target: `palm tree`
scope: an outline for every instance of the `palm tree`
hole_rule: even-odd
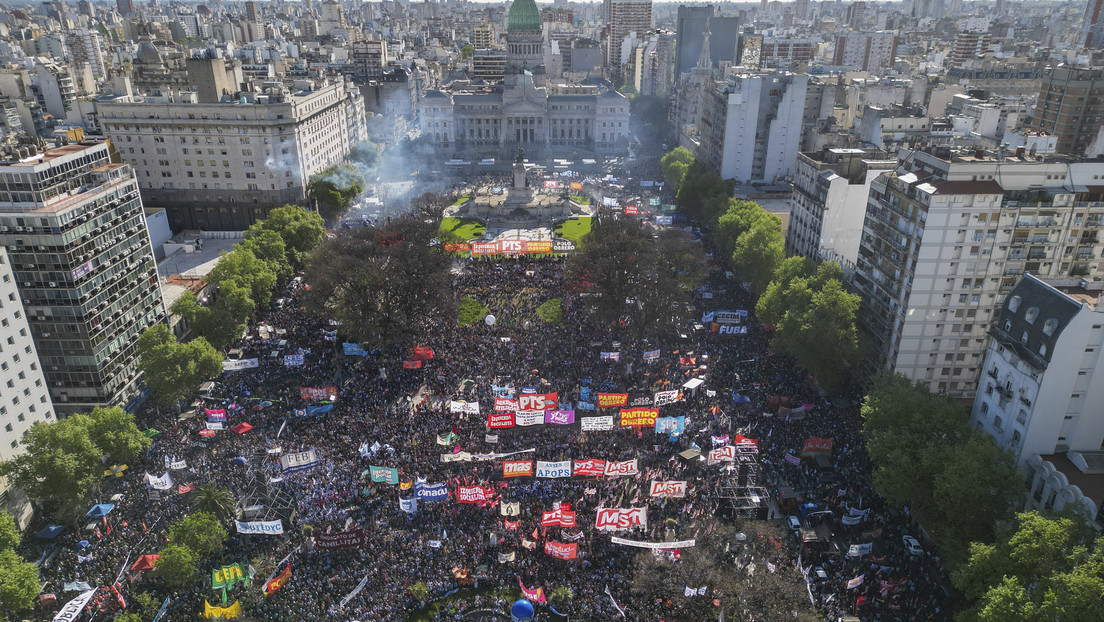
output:
[[[565,604],[572,600],[574,596],[574,592],[570,587],[564,586],[558,586],[550,590],[549,599],[552,603],[559,605]]]
[[[235,515],[235,508],[236,502],[231,492],[226,488],[211,484],[201,484],[193,493],[192,503],[194,509],[211,513],[221,521],[226,521]]]

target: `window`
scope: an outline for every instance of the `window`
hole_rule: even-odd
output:
[[[1044,324],[1043,330],[1044,334],[1049,336],[1053,334],[1057,326],[1057,319],[1051,318],[1046,320]]]
[[[998,431],[1003,431],[1003,420],[999,415],[994,417],[993,428]]]
[[[1038,307],[1030,307],[1025,313],[1024,320],[1030,324],[1033,324],[1038,315],[1039,311]]]

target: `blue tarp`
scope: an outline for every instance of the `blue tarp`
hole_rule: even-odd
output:
[[[49,525],[35,534],[36,538],[52,540],[65,531],[65,527],[60,525]]]
[[[115,506],[114,504],[96,504],[85,515],[89,517],[103,517],[109,514]]]
[[[732,398],[734,403],[739,404],[747,404],[751,402],[750,397],[740,394],[734,392]]]

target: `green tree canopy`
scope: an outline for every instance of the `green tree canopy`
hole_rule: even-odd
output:
[[[152,442],[137,426],[133,415],[118,407],[97,407],[88,415],[90,420],[89,435],[94,445],[111,463],[125,463],[149,447]]]
[[[728,201],[731,197],[734,189],[734,181],[724,180],[716,173],[709,170],[699,162],[695,161],[688,166],[676,193],[676,204],[692,218],[700,220],[704,225],[713,226],[728,207]]]
[[[358,168],[350,163],[340,163],[325,170],[311,178],[307,186],[308,195],[317,206],[320,213],[327,222],[335,220],[346,212],[354,200],[364,189],[365,181]]]
[[[170,588],[178,588],[183,587],[195,581],[198,577],[199,557],[196,552],[184,545],[173,543],[162,550],[160,558],[155,562],[156,573]]]
[[[994,545],[975,542],[970,545],[968,559],[952,573],[952,581],[972,605],[959,617],[966,622],[991,622],[1051,620],[1086,622],[1101,619],[1101,596],[1104,592],[1104,537],[1098,537],[1085,523],[1085,517],[1074,514],[1050,517],[1031,512],[1017,514],[1014,521],[1004,523]]]
[[[364,141],[356,145],[352,148],[348,157],[352,161],[359,165],[369,169],[375,168],[379,162],[382,152],[382,146],[372,141]]]
[[[246,240],[259,235],[264,230],[275,231],[284,241],[288,262],[295,268],[303,267],[313,251],[320,245],[325,236],[325,226],[321,215],[296,205],[285,205],[285,206],[271,210],[265,219],[254,223],[244,233]]]
[[[329,240],[316,252],[305,280],[311,285],[306,302],[317,314],[343,322],[342,331],[349,337],[370,347],[385,345],[408,345],[422,336],[426,316],[440,312],[450,319],[456,318],[449,271],[450,257],[441,250],[439,244],[431,244],[437,232],[437,225],[420,220],[406,218],[394,220],[381,227],[360,227]]]
[[[19,545],[22,539],[22,535],[13,517],[9,512],[0,510],[0,551],[4,550],[13,549]]]
[[[474,47],[470,44],[464,46],[461,50],[461,57],[464,59],[470,58],[474,53]]]
[[[215,515],[207,512],[199,511],[186,516],[171,525],[169,529],[169,537],[174,544],[186,546],[197,554],[200,558],[204,558],[222,549],[228,534]]]
[[[217,350],[226,351],[242,335],[246,321],[252,312],[254,305],[248,289],[234,281],[229,281],[222,284],[217,294],[206,304],[202,304],[190,291],[183,294],[173,305],[171,311],[185,319],[194,333],[203,337]]]
[[[92,489],[100,482],[102,475],[101,451],[94,445],[89,435],[90,419],[87,415],[79,414],[51,423],[37,422],[25,433],[22,442],[25,452],[13,459],[0,464],[0,474],[43,506],[47,514],[72,525],[85,510]]]
[[[969,426],[967,412],[947,397],[934,395],[925,387],[913,385],[902,375],[882,374],[876,378],[862,408],[864,441],[875,466],[873,480],[875,487],[890,503],[909,506],[914,515],[938,543],[946,558],[953,562],[959,561],[971,541],[991,542],[994,536],[994,524],[1011,515],[1011,509],[1023,493],[1023,478],[1010,454],[1001,451],[982,433]]]
[[[196,490],[191,493],[192,501],[192,507],[199,512],[209,514],[221,521],[226,521],[235,515],[235,500],[229,489],[213,484],[207,483],[198,485]]]
[[[29,609],[33,606],[41,588],[37,565],[22,559],[12,550],[3,548],[0,552],[0,605],[9,615]]]
[[[576,291],[589,293],[583,302],[600,322],[611,324],[627,322],[639,333],[666,325],[680,313],[681,305],[687,301],[692,290],[699,285],[704,273],[704,255],[699,245],[684,238],[680,232],[669,230],[653,235],[634,220],[615,220],[607,219],[594,226],[584,239],[583,249],[572,257],[567,264],[568,280]]]
[[[668,190],[676,194],[678,193],[690,167],[695,161],[691,152],[683,147],[678,147],[661,157],[661,167],[664,177],[665,184]]]
[[[283,239],[277,232],[270,230],[262,230],[237,244],[236,247],[249,251],[257,258],[264,262],[270,271],[276,275],[276,285],[282,285],[287,283],[293,273],[292,267],[288,259],[286,245]]]
[[[748,229],[737,238],[731,257],[733,269],[740,277],[751,284],[751,292],[757,296],[767,288],[776,268],[785,259],[784,238],[781,228],[781,218],[760,209],[761,214],[755,218]]]
[[[259,258],[246,248],[239,246],[232,251],[221,256],[216,265],[207,276],[208,282],[220,290],[224,283],[231,282],[249,288],[251,299],[256,306],[266,306],[270,301],[276,284],[277,276],[270,268],[267,262]]]
[[[140,357],[140,366],[145,375],[145,382],[159,399],[168,405],[188,397],[201,382],[217,376],[221,371],[222,356],[202,336],[186,343],[179,343],[165,324],[155,324],[144,331],[137,341],[137,351]]]

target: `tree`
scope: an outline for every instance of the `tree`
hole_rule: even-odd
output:
[[[960,560],[970,541],[991,541],[995,524],[1011,515],[1011,508],[1022,495],[1023,481],[1010,454],[995,447],[984,434],[970,427],[967,414],[949,398],[933,394],[925,387],[912,385],[905,376],[882,374],[875,379],[862,407],[864,441],[875,467],[873,482],[877,491],[891,503],[910,506],[912,515],[922,523],[952,563]]]
[[[221,292],[222,285],[230,282],[248,288],[252,302],[257,306],[265,306],[270,302],[277,278],[267,262],[260,259],[247,248],[239,246],[232,251],[221,256],[216,265],[207,276],[208,282]],[[259,238],[264,236],[254,236]]]
[[[461,50],[461,58],[466,59],[471,58],[474,53],[474,47],[470,44],[464,46]]]
[[[198,578],[198,570],[199,558],[195,551],[186,546],[179,544],[171,544],[161,551],[160,557],[155,563],[156,574],[171,588],[177,588],[184,587]]]
[[[779,263],[773,280],[765,289],[756,306],[757,315],[762,322],[775,325],[776,330],[772,346],[791,355],[824,385],[834,385],[844,379],[849,368],[859,359],[859,335],[855,324],[860,298],[846,291],[842,281],[842,271],[835,262],[824,262],[813,271],[811,262],[797,258],[790,258]]]
[[[7,611],[9,615],[31,608],[34,604],[41,587],[37,565],[23,560],[11,549],[0,550],[0,607]]]
[[[677,191],[676,204],[692,218],[699,219],[705,226],[714,226],[719,217],[724,214],[728,207],[728,201],[734,191],[734,181],[724,180],[716,173],[707,169],[700,163],[695,161],[689,165]]]
[[[271,210],[265,219],[255,223],[246,230],[244,235],[246,240],[259,235],[263,231],[268,230],[276,232],[284,241],[288,262],[295,268],[300,268],[305,265],[311,254],[321,243],[325,236],[325,227],[321,215],[296,205],[285,205],[285,206]]]
[[[780,218],[761,209],[762,215],[755,219],[749,228],[737,238],[731,257],[734,271],[751,284],[751,292],[756,295],[761,294],[767,287],[775,270],[785,257],[784,242]]]
[[[151,593],[147,592],[138,592],[130,595],[127,600],[127,611],[117,614],[114,619],[114,622],[149,622],[159,609],[159,603]]]
[[[227,488],[218,486],[214,484],[200,484],[192,494],[192,507],[199,512],[211,515],[223,522],[234,516],[236,503],[232,494]]]
[[[91,491],[100,482],[102,475],[101,453],[89,436],[90,420],[87,415],[78,414],[52,423],[37,422],[24,434],[23,445],[26,451],[13,459],[0,464],[0,476],[8,478],[9,482],[40,503],[48,514],[72,525],[83,512]]]
[[[270,271],[276,275],[276,284],[283,286],[291,277],[293,270],[287,256],[286,244],[279,234],[271,230],[263,230],[239,243],[234,247],[247,250],[257,258],[264,262]]]
[[[315,254],[306,278],[311,287],[307,297],[307,305],[320,315],[343,322],[342,330],[348,337],[372,347],[387,345],[407,345],[421,337],[426,326],[425,317],[439,313],[454,319],[455,301],[451,292],[450,257],[442,251],[439,244],[432,244],[437,229],[436,224],[404,217],[380,227],[361,227],[327,241]]]
[[[0,551],[13,549],[19,545],[22,539],[22,535],[11,513],[7,511],[0,511]]]
[[[952,573],[952,581],[972,605],[959,618],[965,621],[998,622],[1009,620],[1028,622],[1038,620],[1088,621],[1100,619],[1100,594],[1104,593],[1104,537],[1099,537],[1086,525],[1084,516],[1073,514],[1049,517],[1032,512],[1019,514],[1002,528],[996,543],[992,545],[975,542],[970,546],[968,559]]]
[[[125,463],[149,447],[152,441],[137,426],[133,415],[118,407],[97,407],[89,414],[90,422],[89,435],[96,448],[112,463]]]
[[[461,326],[466,326],[482,322],[489,313],[489,309],[474,299],[469,297],[465,297],[460,301],[458,313],[458,321]]]
[[[589,294],[583,301],[598,321],[608,324],[631,323],[634,331],[640,334],[676,320],[692,289],[700,283],[704,273],[704,255],[698,245],[683,238],[679,232],[668,230],[654,236],[633,220],[607,220],[599,222],[584,239],[582,250],[570,259],[567,266],[568,281],[576,291]]]
[[[563,311],[562,298],[553,298],[542,304],[537,310],[538,317],[547,322],[557,325],[562,326],[564,322],[564,315]]]
[[[366,182],[355,165],[347,163],[340,163],[325,170],[311,178],[307,186],[308,195],[318,208],[319,212],[326,221],[334,221],[346,212],[356,197],[362,192]]]
[[[137,343],[137,351],[140,357],[140,367],[145,375],[145,382],[159,399],[167,404],[173,404],[189,396],[201,382],[217,376],[222,370],[222,356],[202,336],[186,343],[179,343],[165,324],[156,324],[144,330]]]
[[[214,514],[201,511],[186,516],[170,526],[169,531],[170,540],[175,544],[186,546],[202,558],[221,550],[228,534]]]
[[[379,161],[382,152],[382,148],[379,144],[372,141],[364,141],[354,146],[349,153],[348,159],[360,166],[367,169],[372,169],[376,167]]]
[[[246,321],[255,307],[248,289],[234,281],[229,281],[222,284],[216,293],[213,293],[207,304],[202,304],[190,291],[186,291],[171,307],[172,312],[185,319],[193,333],[203,337],[215,348],[222,351],[229,349],[242,335]]]
[[[683,147],[678,147],[663,156],[660,161],[666,187],[672,192],[677,194],[690,166],[694,163],[694,158],[691,152]]]

